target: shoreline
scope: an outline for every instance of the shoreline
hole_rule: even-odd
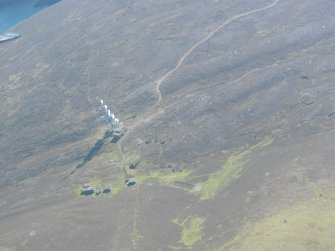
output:
[[[14,28],[19,25],[26,20],[37,13],[51,6],[60,2],[62,0],[34,0],[22,2],[20,1],[13,2],[5,1],[0,1],[0,34],[4,34],[4,33],[13,31]]]

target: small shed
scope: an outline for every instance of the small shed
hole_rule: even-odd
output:
[[[131,163],[128,165],[129,169],[136,169],[136,168],[138,164],[136,161],[135,163]]]
[[[126,183],[128,187],[131,186],[135,185],[136,183],[136,179],[134,178],[128,178],[130,179],[126,180]]]
[[[94,188],[92,187],[88,184],[84,184],[81,190],[80,195],[84,195],[88,196],[94,194],[95,192]]]
[[[111,188],[109,186],[105,186],[103,190],[103,193],[110,193],[111,192]]]

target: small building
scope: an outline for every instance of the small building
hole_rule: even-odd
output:
[[[105,186],[102,192],[105,193],[110,193],[111,192],[111,188],[109,186]]]
[[[131,163],[128,165],[129,169],[136,169],[136,168],[138,164],[136,161],[135,163]]]
[[[91,185],[87,183],[83,185],[81,189],[80,195],[83,195],[88,196],[94,194],[95,192],[94,188],[91,186],[89,186]]]
[[[130,179],[126,180],[126,183],[128,187],[131,186],[135,185],[136,183],[136,179],[134,178],[128,178]]]
[[[112,135],[114,138],[118,139],[122,137],[124,135],[127,130],[127,128],[122,126],[118,126],[120,127],[114,129]]]

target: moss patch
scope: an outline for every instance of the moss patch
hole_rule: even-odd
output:
[[[118,179],[120,180],[116,180],[110,183],[112,184],[110,186],[112,191],[112,195],[115,195],[122,191],[122,190],[126,188],[125,182],[124,182],[123,178]]]
[[[190,217],[183,221],[183,222],[179,223],[177,219],[173,220],[174,223],[177,224],[182,227],[182,229],[181,238],[179,242],[189,248],[193,247],[196,244],[202,239],[203,233],[202,231],[204,227],[205,218],[201,217]]]
[[[257,223],[247,225],[242,232],[220,250],[257,250],[261,251],[266,250],[284,250],[305,251],[320,250],[327,251],[334,250],[335,244],[335,240],[334,236],[335,230],[335,201],[328,199],[315,199],[295,206],[291,208],[277,213]]]
[[[226,162],[221,169],[216,172],[209,175],[208,180],[200,184],[202,188],[199,192],[196,192],[202,200],[212,199],[217,196],[217,194],[227,187],[231,182],[235,180],[239,177],[241,172],[244,168],[245,161],[244,159],[247,155],[251,154],[254,150],[262,148],[272,143],[272,138],[266,138],[258,144],[248,147],[247,147],[240,151],[232,155],[228,158]]]
[[[75,194],[76,195],[79,197],[80,197],[81,191],[81,187],[79,186],[75,186],[73,190],[73,191]]]

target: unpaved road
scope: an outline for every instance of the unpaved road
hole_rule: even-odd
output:
[[[261,8],[236,15],[227,20],[212,31],[204,38],[200,41],[193,45],[180,59],[175,67],[163,76],[157,80],[156,81],[156,89],[158,97],[157,105],[161,102],[162,96],[160,89],[161,84],[172,74],[178,70],[183,64],[188,56],[196,49],[201,45],[207,41],[216,33],[224,27],[234,21],[238,19],[258,12],[266,10],[275,6],[280,0],[276,0],[272,3],[262,8]]]

